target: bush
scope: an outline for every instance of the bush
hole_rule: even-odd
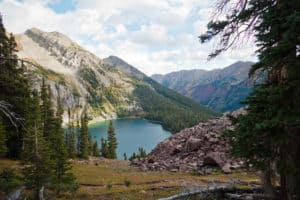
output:
[[[131,181],[126,178],[124,180],[124,184],[127,188],[128,187],[131,185]]]
[[[14,170],[10,169],[4,169],[0,174],[0,187],[3,192],[8,193],[12,191],[16,188],[21,185],[21,178],[16,174]]]
[[[106,186],[106,187],[108,190],[112,189],[112,183],[108,183]]]

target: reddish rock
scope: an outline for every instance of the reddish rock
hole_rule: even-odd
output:
[[[213,119],[205,123],[200,123],[193,127],[184,129],[161,142],[151,151],[143,161],[138,161],[134,160],[131,164],[137,166],[143,170],[166,170],[175,172],[178,171],[193,172],[197,171],[201,174],[210,173],[214,172],[216,167],[220,168],[225,173],[229,173],[234,169],[241,167],[241,160],[232,158],[230,154],[230,145],[222,135],[224,131],[228,129],[233,130],[234,128],[228,118],[225,115],[217,119]],[[230,113],[234,116],[244,113],[243,109]],[[213,169],[211,166],[212,165],[216,166]]]

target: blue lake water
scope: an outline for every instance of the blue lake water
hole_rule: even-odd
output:
[[[161,125],[158,123],[153,122],[142,119],[115,119],[117,120],[112,120],[114,125],[115,130],[118,143],[117,153],[118,159],[123,159],[123,154],[126,153],[129,158],[133,152],[137,152],[139,147],[143,147],[146,151],[148,153],[160,142],[172,134],[168,131],[163,129]],[[109,121],[101,122],[89,126],[89,131],[93,139],[97,141],[99,146],[101,145],[101,138],[107,138],[107,129]]]

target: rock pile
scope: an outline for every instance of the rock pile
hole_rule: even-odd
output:
[[[230,146],[222,134],[225,130],[234,128],[231,123],[231,122],[227,116],[230,113],[225,113],[222,117],[208,121],[208,122],[199,124],[190,128],[187,128],[173,135],[160,143],[142,160],[133,160],[131,164],[137,166],[143,171],[154,170],[165,170],[175,172],[179,171],[186,172],[196,172],[200,174],[207,174],[211,173],[219,168],[221,168],[224,173],[229,173],[234,169],[240,168],[243,163],[241,160],[233,159],[230,154]],[[236,116],[245,112],[244,110],[240,109],[230,114]]]

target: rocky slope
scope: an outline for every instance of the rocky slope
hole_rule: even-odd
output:
[[[210,173],[220,168],[224,172],[229,174],[232,170],[240,167],[243,163],[242,161],[232,158],[230,154],[230,146],[226,140],[222,137],[222,133],[227,129],[234,129],[228,117],[226,113],[222,117],[210,120],[208,122],[199,124],[190,128],[187,128],[175,134],[158,144],[146,157],[140,161],[136,159],[132,161],[132,164],[143,170],[166,170],[176,172],[176,171],[195,172],[202,174]],[[245,112],[244,110],[240,109],[230,114],[236,116]]]
[[[66,111],[71,108],[74,118],[81,115],[83,110],[87,110],[94,121],[115,118],[118,116],[136,116],[143,117],[163,122],[166,127],[173,129],[172,124],[165,121],[163,116],[172,113],[186,113],[186,120],[192,116],[199,116],[194,119],[202,122],[216,115],[217,113],[191,100],[160,85],[135,68],[119,58],[115,56],[111,56],[105,59],[101,59],[89,52],[85,50],[66,36],[57,32],[44,32],[35,28],[27,30],[24,34],[15,35],[18,49],[18,57],[34,64],[26,64],[33,87],[39,89],[43,78],[50,85],[53,96],[53,102],[55,105],[57,96],[60,95],[65,110],[64,117],[64,121],[67,121]],[[164,111],[148,100],[147,94],[160,100],[158,103],[164,102],[165,105],[170,105]],[[180,127],[174,127],[179,129],[184,124],[191,125],[185,122],[180,122]],[[170,122],[175,120],[169,119]],[[195,124],[196,122],[189,122]]]
[[[53,32],[47,33],[34,28],[28,30],[23,34],[16,36],[19,51],[18,58],[29,60],[38,66],[27,65],[32,73],[33,81],[35,85],[40,85],[42,78],[46,79],[47,83],[51,85],[54,101],[58,93],[64,101],[63,104],[65,107],[70,107],[73,109],[78,108],[79,113],[74,114],[79,116],[83,109],[88,109],[94,118],[103,119],[112,118],[116,117],[120,104],[124,110],[140,109],[135,101],[129,98],[134,88],[132,81],[129,77],[109,66],[103,63],[103,61],[91,53],[83,49],[69,38],[57,32]]]
[[[203,104],[215,110],[223,112],[228,111],[232,111],[237,109],[241,107],[240,101],[244,100],[247,95],[252,91],[253,81],[248,79],[248,72],[250,68],[254,63],[250,62],[237,62],[223,69],[217,69],[209,71],[203,70],[185,70],[174,72],[164,75],[153,75],[152,78],[160,83],[165,86],[170,88]]]

